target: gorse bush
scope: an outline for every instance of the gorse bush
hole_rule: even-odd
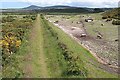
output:
[[[19,68],[15,54],[16,56],[17,54],[17,53],[19,50],[23,42],[27,41],[26,40],[27,35],[29,31],[32,27],[33,18],[32,20],[30,16],[29,20],[26,16],[24,19],[13,19],[16,17],[8,16],[6,17],[4,17],[4,22],[3,20],[4,24],[2,26],[2,39],[0,40],[0,44],[2,47],[2,61],[3,73],[3,77],[5,76],[9,76],[10,73],[11,73],[11,75],[17,76],[17,74],[14,74],[18,69]],[[15,70],[13,72],[9,72],[10,71],[5,69],[7,68],[11,68],[10,67]],[[6,23],[7,22],[9,23]]]
[[[113,20],[112,23],[114,25],[120,25],[120,20]]]
[[[36,16],[31,16],[32,21],[33,20],[36,20]]]
[[[27,16],[23,16],[23,18],[34,20],[36,20],[36,15],[25,15]]]
[[[78,75],[86,77],[87,75],[87,70],[82,66],[79,64],[84,64],[83,63],[78,56],[74,56],[73,54],[75,54],[71,51],[69,51],[66,45],[60,42],[59,41],[58,45],[62,50],[63,51],[62,55],[63,55],[65,60],[66,60],[68,64],[67,65],[67,69],[65,73],[67,75]],[[80,63],[79,62],[80,60]]]
[[[105,16],[103,16],[102,19],[107,19],[107,17]]]
[[[3,47],[3,55],[7,53],[9,53],[9,57],[10,55],[11,54],[15,53],[18,47],[20,47],[20,43],[21,44],[24,37],[24,36],[29,29],[31,28],[32,24],[32,20],[25,20],[27,21],[23,20],[18,20],[20,21],[15,21],[11,23],[4,24],[2,27],[2,33],[3,39],[1,40],[1,44]]]
[[[18,17],[14,16],[8,16],[6,17],[2,17],[2,23],[8,22],[12,22]]]

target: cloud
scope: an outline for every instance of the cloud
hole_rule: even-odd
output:
[[[117,7],[118,5],[119,0],[98,0],[96,1],[96,0],[49,0],[49,1],[48,0],[21,0],[21,1],[27,1],[27,2],[30,2],[32,4],[42,5],[42,6],[45,6],[45,5],[70,5],[70,4],[74,6],[76,6],[74,3],[77,3],[78,5],[77,6],[80,6],[82,5],[87,7]],[[79,5],[79,4],[81,4]],[[87,4],[87,5],[86,5]]]
[[[8,2],[28,2],[28,3],[37,5],[42,6],[58,5],[68,5],[79,6],[94,7],[117,7],[118,5],[119,0],[96,0],[98,1],[94,0],[0,0],[1,3],[2,1],[5,2],[5,1]]]
[[[96,0],[98,1],[94,0],[75,0],[75,3],[77,3],[79,7],[79,4],[81,4],[88,7],[118,7],[118,4],[119,0]],[[73,0],[73,2],[74,2],[74,1]]]

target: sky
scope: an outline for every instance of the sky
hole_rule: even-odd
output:
[[[118,3],[120,0],[0,0],[0,8],[21,8],[26,7],[31,5],[35,5],[43,7],[46,6],[62,5],[74,6],[79,7],[83,7],[98,8],[109,8],[113,7],[111,8],[118,7]]]

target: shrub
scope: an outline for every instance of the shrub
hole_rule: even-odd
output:
[[[84,67],[79,64],[79,57],[78,56],[74,56],[72,51],[69,51],[67,47],[68,46],[63,43],[59,42],[58,45],[61,49],[63,51],[62,55],[63,54],[65,60],[68,62],[66,72],[65,71],[66,75],[74,75],[74,76],[78,75],[83,76],[87,76],[87,71]],[[82,61],[81,62],[82,64]]]
[[[113,20],[112,23],[114,25],[120,25],[120,20]]]
[[[2,23],[9,22],[13,22],[15,20],[14,17],[15,16],[9,16],[5,17],[2,17]]]
[[[111,21],[112,21],[112,18],[107,18],[106,22]]]
[[[23,18],[30,18],[30,15],[26,15],[28,16],[23,16]]]
[[[102,19],[107,19],[107,17],[105,16],[103,16]]]
[[[31,16],[32,21],[33,20],[36,20],[36,16]]]

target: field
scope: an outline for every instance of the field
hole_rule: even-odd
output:
[[[117,54],[118,52],[117,47],[118,42],[114,40],[118,39],[118,27],[111,24],[113,23],[109,22],[105,22],[105,21],[101,19],[101,15],[99,14],[91,14],[69,15],[53,15],[35,14],[31,14],[17,15],[11,14],[13,15],[2,15],[3,19],[1,24],[2,26],[2,37],[0,41],[0,45],[2,45],[1,51],[2,50],[1,56],[2,54],[2,73],[1,77],[6,78],[117,78],[118,76],[116,67],[118,67],[117,61],[118,61]],[[83,20],[90,16],[94,18],[93,22],[86,22]],[[99,33],[103,35],[102,39],[98,39],[97,35],[99,34]],[[81,37],[81,34],[87,34],[86,38],[85,36]],[[104,51],[103,47],[107,47]]]
[[[46,18],[47,19],[51,22],[53,23],[64,30],[67,34],[71,34],[74,37],[78,39],[79,43],[83,44],[86,47],[91,51],[93,52],[107,64],[110,65],[118,66],[118,40],[117,42],[118,38],[118,27],[117,25],[113,25],[112,22],[113,21],[106,22],[106,20],[102,19],[102,17],[101,13],[96,13],[92,14],[88,14],[74,15],[47,15]],[[85,19],[89,19],[87,18],[91,18],[94,20],[91,22],[85,22]],[[86,37],[81,37],[81,34],[85,34],[88,36]]]

